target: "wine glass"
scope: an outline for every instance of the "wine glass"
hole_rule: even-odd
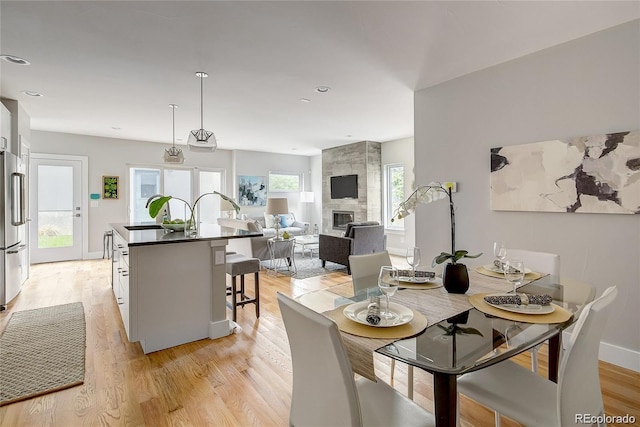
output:
[[[406,258],[407,262],[412,268],[412,280],[415,281],[415,271],[416,267],[420,264],[421,259],[421,255],[420,248],[416,247],[407,249]]]
[[[506,280],[513,285],[513,292],[515,295],[517,287],[523,283],[525,274],[523,261],[519,260],[511,259],[507,259],[504,264],[504,268],[503,270]]]
[[[499,260],[502,263],[499,265],[502,265],[504,261],[507,256],[507,252],[506,243],[501,241],[496,241],[493,245],[494,254],[495,258]]]
[[[386,310],[380,312],[381,317],[388,319],[392,319],[397,316],[389,310],[389,299],[396,291],[398,287],[398,272],[397,268],[390,266],[381,266],[378,279],[378,285],[381,291],[386,296]]]

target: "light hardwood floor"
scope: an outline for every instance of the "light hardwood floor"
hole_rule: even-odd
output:
[[[83,302],[87,321],[86,377],[84,385],[0,407],[0,426],[171,426],[287,426],[291,395],[292,375],[288,344],[275,297],[277,291],[293,295],[343,282],[349,278],[340,273],[303,280],[294,280],[280,275],[276,277],[261,273],[261,317],[256,321],[253,304],[238,310],[238,321],[243,329],[242,333],[216,340],[204,340],[145,355],[138,344],[127,341],[110,285],[110,260],[95,260],[34,265],[31,277],[19,295],[0,316],[0,333],[5,329],[12,312],[77,301]],[[640,374],[605,363],[599,363],[606,411],[611,415],[632,414],[640,423]],[[461,401],[461,426],[493,426],[493,412],[463,397]],[[415,369],[415,402],[433,411],[431,375]],[[394,387],[402,392],[406,391],[406,365],[398,362]],[[376,355],[376,371],[383,380],[389,381],[389,360]],[[517,357],[518,362],[528,366],[529,360],[527,354]],[[545,353],[541,357],[541,373],[546,376]],[[514,422],[504,419],[502,426],[518,426]]]

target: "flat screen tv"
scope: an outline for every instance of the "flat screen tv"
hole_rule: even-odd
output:
[[[330,179],[331,195],[331,199],[340,199],[351,198],[358,199],[358,177],[355,173],[354,175],[332,176]]]

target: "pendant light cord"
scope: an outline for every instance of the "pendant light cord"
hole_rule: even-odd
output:
[[[172,143],[174,150],[175,148],[175,108],[177,107],[173,106],[172,107],[172,113],[173,131],[173,143]]]
[[[201,129],[204,129],[203,124],[203,82],[204,74],[203,72],[200,76],[201,82]]]

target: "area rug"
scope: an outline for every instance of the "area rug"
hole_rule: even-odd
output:
[[[325,266],[323,269],[321,260],[317,258],[296,258],[295,262],[297,269],[297,273],[294,278],[301,279],[323,275],[336,272],[340,272],[347,273],[347,268],[343,265],[327,261]]]
[[[86,326],[83,306],[81,302],[73,303],[17,312],[13,314],[4,332],[0,338],[0,406],[81,384],[84,382],[85,366]]]

